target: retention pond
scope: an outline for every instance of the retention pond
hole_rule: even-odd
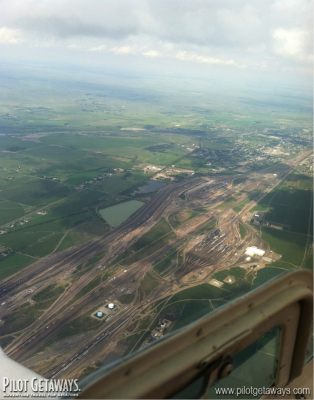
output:
[[[139,201],[135,200],[131,200],[123,203],[118,204],[114,206],[109,207],[99,210],[99,213],[102,217],[110,226],[115,227],[119,226],[146,203]]]

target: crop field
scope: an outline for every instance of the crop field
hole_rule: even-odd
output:
[[[0,203],[0,225],[3,225],[11,221],[19,218],[25,215],[26,212],[24,206],[20,204],[9,201],[5,201],[1,200]]]
[[[5,189],[0,193],[2,199],[9,200],[18,203],[22,202],[24,204],[32,206],[45,205],[61,199],[66,197],[73,193],[71,189],[64,185],[52,181],[41,179],[43,180],[39,180],[31,179],[23,184],[13,187],[10,189]]]
[[[4,279],[13,274],[17,272],[27,266],[36,261],[36,259],[32,257],[27,256],[23,254],[15,253],[0,261],[0,280]]]
[[[266,241],[270,246],[271,250],[283,256],[280,260],[288,262],[295,266],[301,266],[304,254],[307,241],[307,237],[306,235],[272,229],[262,227],[262,239]]]
[[[285,230],[288,230],[293,232],[307,234],[308,230],[310,215],[310,209],[299,208],[295,207],[286,206],[272,202],[268,209],[268,210],[264,217],[264,221],[268,221],[280,223],[286,225],[282,228]]]

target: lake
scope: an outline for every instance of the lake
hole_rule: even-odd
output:
[[[131,200],[123,203],[117,204],[117,205],[98,210],[99,213],[102,217],[109,225],[113,227],[117,227],[129,218],[133,214],[146,203],[139,201],[135,200]]]
[[[151,180],[149,182],[148,180],[148,185],[143,186],[138,188],[138,190],[133,193],[148,193],[153,192],[157,190],[166,185],[166,183],[159,182]]]

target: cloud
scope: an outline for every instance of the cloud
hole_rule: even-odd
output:
[[[0,27],[0,43],[11,44],[17,44],[22,42],[23,40],[21,33],[17,30],[15,29],[11,29],[6,27],[2,27],[1,29]]]
[[[228,65],[242,68],[246,66],[254,69],[260,64],[267,68],[281,68],[289,63],[294,66],[307,67],[312,58],[312,2],[308,0],[197,0],[89,0],[13,0],[1,0],[0,26],[5,26],[12,34],[4,32],[2,42],[15,43],[23,38],[26,42],[46,43],[52,40],[67,47],[72,41],[84,49],[100,54],[105,49],[116,55],[138,54],[150,58],[160,57],[211,65]]]
[[[155,58],[156,57],[161,57],[162,55],[159,51],[153,50],[149,50],[151,51],[148,51],[144,53],[142,53],[144,56],[149,57]]]
[[[136,52],[134,46],[130,46],[126,45],[128,46],[114,47],[109,50],[117,54],[128,54]]]
[[[233,60],[224,60],[217,58],[205,56],[204,55],[194,54],[187,53],[186,51],[180,51],[176,54],[176,58],[180,60],[187,61],[195,61],[199,63],[203,63],[219,65],[236,65],[235,61]]]
[[[72,45],[67,45],[67,48],[72,49],[77,49],[81,47],[75,44],[70,44]]]
[[[90,51],[97,52],[105,50],[107,47],[106,45],[101,45],[97,47],[93,47],[88,50]]]

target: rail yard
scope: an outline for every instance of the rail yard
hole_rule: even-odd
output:
[[[123,224],[98,238],[46,257],[0,282],[0,319],[3,320],[17,309],[30,302],[35,295],[51,285],[64,284],[65,289],[48,308],[44,310],[34,322],[23,329],[3,336],[14,335],[14,340],[4,349],[9,356],[46,377],[77,377],[91,366],[97,370],[97,362],[113,354],[119,358],[128,352],[142,347],[163,335],[166,324],[168,330],[172,325],[170,316],[166,322],[160,322],[159,314],[167,308],[171,299],[179,293],[205,283],[221,290],[236,281],[229,273],[222,279],[217,278],[218,274],[236,267],[241,269],[243,277],[253,276],[267,264],[280,259],[280,255],[272,252],[255,227],[249,223],[252,208],[291,173],[312,151],[307,151],[286,162],[246,175],[240,175],[192,178],[179,183],[172,183],[162,188],[137,212]],[[66,347],[66,338],[54,339],[72,322],[87,315],[90,319],[101,306],[106,317],[90,330],[85,329],[75,346]],[[160,247],[154,248],[150,242],[138,249],[136,243],[161,223],[166,224],[168,231],[155,241],[165,238]],[[116,306],[113,312],[103,307],[110,302]],[[232,183],[239,177],[243,178],[241,184]],[[253,254],[249,255],[247,248],[253,249]],[[226,290],[226,297],[231,294]]]

